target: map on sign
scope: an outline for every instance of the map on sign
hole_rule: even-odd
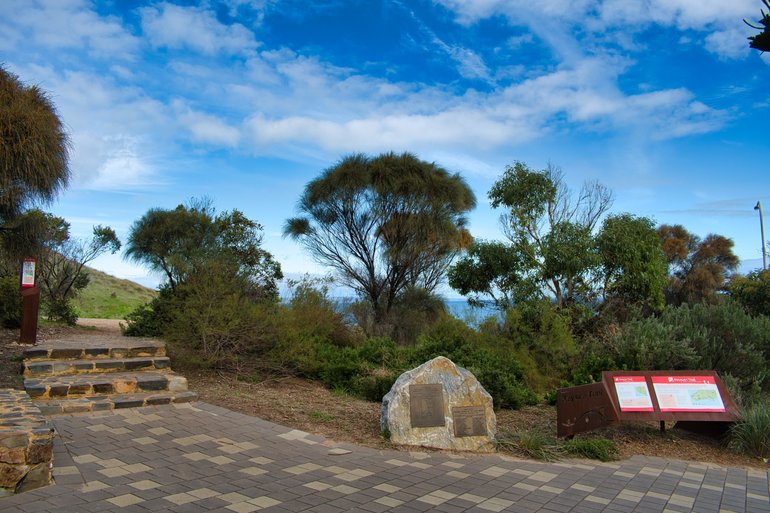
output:
[[[712,376],[652,376],[654,390],[657,397],[661,412],[686,412],[690,411],[699,412],[726,412],[725,407],[715,380]]]
[[[644,376],[613,376],[614,384],[618,399],[621,411],[627,411],[631,412],[636,411],[653,411],[653,406],[646,380]]]

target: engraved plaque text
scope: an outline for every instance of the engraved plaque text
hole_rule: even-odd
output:
[[[415,384],[409,386],[410,408],[410,420],[412,428],[421,427],[445,427],[443,387],[441,384]]]
[[[485,410],[484,406],[468,406],[464,407],[453,407],[452,411],[455,437],[478,436],[483,436],[487,435],[486,424]]]

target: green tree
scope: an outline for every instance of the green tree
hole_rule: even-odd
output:
[[[770,314],[770,270],[755,270],[745,276],[739,275],[735,275],[729,280],[727,288],[729,295],[746,309],[751,315],[768,317]]]
[[[564,182],[562,172],[553,165],[542,171],[532,170],[523,162],[517,162],[512,166],[507,166],[503,175],[487,193],[493,207],[507,209],[500,219],[508,244],[481,243],[472,247],[468,255],[457,263],[450,271],[450,285],[464,294],[473,293],[472,302],[479,302],[484,295],[491,296],[498,306],[505,307],[515,302],[552,296],[559,307],[591,296],[596,279],[595,271],[599,263],[592,234],[596,225],[612,204],[612,194],[606,187],[596,182],[586,182],[575,197]]]
[[[38,255],[38,278],[37,283],[41,290],[41,296],[50,320],[62,320],[70,324],[75,324],[77,317],[70,301],[89,284],[89,278],[86,266],[97,257],[108,252],[113,254],[120,249],[121,244],[114,231],[110,227],[94,226],[92,238],[86,239],[72,238],[69,232],[70,225],[64,219],[37,211],[47,227]]]
[[[510,245],[497,241],[475,241],[468,249],[468,254],[448,269],[448,281],[451,287],[467,298],[471,305],[479,307],[484,305],[486,298],[490,298],[499,309],[505,310],[513,306],[517,298],[528,297],[534,294],[533,290],[524,290],[525,283],[522,279],[524,272],[520,255],[511,250]]]
[[[718,300],[718,292],[724,290],[729,274],[736,269],[740,261],[733,251],[733,241],[721,235],[710,234],[703,239],[689,232],[681,225],[662,225],[657,229],[669,266],[669,276],[666,292],[667,303],[677,305],[686,303],[691,304],[702,302],[714,303]]]
[[[52,200],[67,184],[69,177],[68,159],[69,155],[69,140],[53,104],[45,92],[36,86],[26,86],[15,75],[0,66],[0,226],[8,230],[7,223],[19,215],[24,208],[34,202],[46,202]]]
[[[360,154],[345,157],[307,185],[299,203],[301,216],[287,220],[284,233],[300,241],[319,263],[332,267],[343,284],[349,286],[370,304],[377,324],[383,323],[400,296],[407,290],[417,288],[431,292],[438,286],[448,266],[461,249],[469,243],[469,236],[465,228],[465,214],[475,207],[475,196],[459,174],[451,174],[435,164],[426,162],[409,153],[398,154],[386,153],[373,158]]]
[[[602,263],[603,286],[604,300],[619,299],[627,303],[640,303],[654,310],[661,310],[664,305],[664,290],[667,272],[666,260],[653,222],[649,219],[628,214],[622,214],[607,217],[597,238],[598,248]]]
[[[246,290],[242,291],[254,299],[277,297],[277,280],[282,278],[280,267],[270,253],[261,248],[262,240],[262,225],[249,219],[237,210],[217,214],[208,200],[194,201],[187,205],[179,205],[174,210],[152,209],[132,225],[126,247],[125,257],[164,275],[172,292],[215,260],[222,271],[245,278]]]

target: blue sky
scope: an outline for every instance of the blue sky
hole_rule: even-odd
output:
[[[761,265],[759,218],[753,207],[759,199],[770,208],[770,148],[768,133],[770,59],[748,48],[746,37],[754,33],[741,18],[759,19],[760,0],[325,0],[243,0],[154,2],[134,0],[1,0],[0,5],[0,63],[27,83],[37,84],[49,92],[72,137],[72,185],[48,210],[71,221],[74,235],[86,236],[94,224],[112,225],[124,241],[131,224],[152,207],[172,208],[192,197],[210,196],[219,210],[239,209],[265,227],[264,247],[280,261],[286,273],[326,273],[294,242],[281,236],[284,220],[296,214],[295,206],[305,184],[348,153],[410,152],[465,176],[480,202],[470,217],[470,232],[481,239],[501,238],[497,213],[490,208],[485,194],[507,164],[520,160],[539,170],[551,162],[563,169],[568,184],[577,190],[584,180],[597,179],[615,191],[613,211],[651,217],[658,223],[681,224],[701,237],[714,232],[731,238],[745,269]],[[147,284],[158,283],[148,272],[113,255],[96,260],[94,267]]]

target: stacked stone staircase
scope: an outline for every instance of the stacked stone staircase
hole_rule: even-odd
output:
[[[197,394],[188,391],[186,378],[175,373],[170,368],[164,342],[152,339],[137,339],[126,337],[89,338],[81,337],[73,340],[59,340],[30,347],[24,353],[23,369],[25,390],[44,415],[96,411],[174,403],[188,402],[197,399]]]

